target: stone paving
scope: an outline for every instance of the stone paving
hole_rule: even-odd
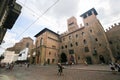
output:
[[[22,67],[16,66],[15,67],[12,71],[2,69],[1,71],[0,69],[0,80],[120,80],[120,73],[112,74],[112,73],[107,65],[91,65],[87,66],[81,65],[69,66],[65,67],[64,72],[65,73],[61,76],[57,75],[57,66],[54,65],[50,66],[42,66],[36,65],[32,65],[28,68],[25,68],[25,66]],[[98,69],[100,70],[97,70]]]
[[[74,65],[66,68],[75,69],[85,70],[89,71],[87,70],[92,71],[111,71],[109,67],[109,65],[100,64],[98,65],[86,65],[88,66],[84,65]]]

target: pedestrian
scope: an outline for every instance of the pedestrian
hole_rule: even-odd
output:
[[[88,64],[86,60],[85,59],[84,63],[87,67],[88,65]]]
[[[111,69],[113,74],[117,74],[115,72],[115,67],[114,63],[110,62],[112,63],[109,63],[110,69]]]
[[[58,73],[57,74],[61,76],[63,74],[63,70],[64,68],[61,63],[59,63],[57,64],[58,68]]]
[[[115,65],[115,69],[119,72],[120,72],[120,64],[116,62],[114,65]]]
[[[26,68],[29,68],[30,64],[28,63],[26,63]]]
[[[119,73],[120,71],[120,64],[117,64],[118,68],[117,69]]]
[[[29,63],[25,63],[25,70],[27,70],[29,68],[30,64]]]
[[[14,65],[13,61],[10,65],[10,70],[13,70],[14,66]]]
[[[10,68],[10,64],[8,63],[7,62],[5,66],[6,70],[9,70]]]

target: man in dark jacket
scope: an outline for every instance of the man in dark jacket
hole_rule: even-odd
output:
[[[59,69],[58,70],[58,75],[60,75],[60,77],[63,72],[63,66],[60,64],[62,63],[58,63],[57,65]]]

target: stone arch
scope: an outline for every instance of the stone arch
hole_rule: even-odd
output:
[[[47,64],[50,64],[50,59],[47,59]]]
[[[86,59],[87,64],[92,64],[92,58],[89,56],[87,56]]]
[[[66,63],[67,61],[67,55],[65,53],[61,53],[60,58],[61,63]]]
[[[99,59],[100,63],[105,63],[105,60],[103,55],[99,55]]]

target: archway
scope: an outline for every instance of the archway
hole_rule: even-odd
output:
[[[70,62],[75,63],[75,60],[73,59],[75,59],[73,55],[71,55],[70,58]]]
[[[47,64],[50,64],[50,59],[47,59]]]
[[[65,53],[61,53],[60,60],[61,58],[61,63],[66,63],[67,61],[67,57]]]
[[[86,59],[87,64],[92,64],[92,60],[90,56],[87,56]]]
[[[103,56],[101,54],[99,57],[100,63],[105,63],[105,60]]]

